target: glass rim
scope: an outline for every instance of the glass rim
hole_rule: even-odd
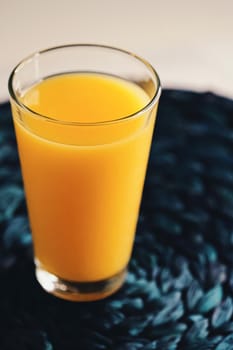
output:
[[[158,101],[160,97],[162,89],[160,80],[159,76],[157,72],[154,68],[147,60],[136,54],[130,51],[113,46],[101,44],[84,43],[74,44],[69,44],[56,46],[47,48],[42,50],[36,51],[23,59],[18,63],[12,71],[9,77],[8,84],[8,88],[9,94],[13,101],[21,108],[25,111],[33,115],[35,118],[58,124],[68,125],[75,126],[88,126],[105,125],[123,121],[135,118],[139,116],[144,113],[148,112]],[[66,121],[61,119],[57,119],[53,117],[47,115],[41,114],[31,109],[26,105],[20,101],[16,95],[15,91],[13,87],[13,82],[14,78],[18,71],[22,69],[24,66],[35,58],[48,52],[53,51],[60,50],[73,47],[84,47],[101,48],[114,51],[120,52],[127,55],[132,57],[144,64],[153,75],[156,82],[155,91],[154,95],[150,98],[148,103],[137,111],[135,112],[115,119],[103,121],[93,122]]]

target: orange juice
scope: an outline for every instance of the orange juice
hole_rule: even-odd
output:
[[[155,109],[132,116],[149,103],[150,99],[143,89],[131,82],[112,76],[90,73],[76,73],[59,75],[45,79],[24,92],[20,100],[28,109],[24,108],[19,117],[17,107],[13,105],[14,121],[23,175],[36,258],[37,263],[50,273],[66,280],[84,282],[103,280],[120,272],[127,266],[131,254],[148,157],[155,117]]]

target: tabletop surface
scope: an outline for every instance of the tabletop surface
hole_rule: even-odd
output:
[[[0,0],[0,101],[8,100],[7,82],[10,72],[19,61],[33,52],[49,47],[64,44],[86,42],[106,44],[121,47],[132,51],[148,59],[158,71],[162,81],[162,85],[167,88],[180,88],[201,91],[210,91],[233,98],[233,45],[232,41],[233,25],[232,17],[233,9],[233,0],[197,0],[193,1],[181,0],[172,1],[146,0],[142,1],[132,0],[97,0],[70,0],[66,1],[46,0],[35,1],[27,0],[16,1],[12,0]]]
[[[60,300],[45,293],[35,280],[32,256],[31,236],[26,213],[24,197],[9,104],[0,105],[1,122],[0,135],[0,282],[0,350],[18,349],[49,350],[93,350],[97,349],[116,350],[229,350],[233,349],[233,301],[232,297],[233,281],[233,163],[232,159],[233,137],[233,101],[210,93],[196,93],[188,91],[163,90],[153,142],[133,254],[126,283],[118,293],[102,301],[90,303],[73,303]]]

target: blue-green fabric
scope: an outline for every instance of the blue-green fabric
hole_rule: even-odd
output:
[[[102,301],[90,303],[73,303],[57,299],[44,292],[35,280],[30,230],[28,222],[9,103],[0,106],[0,350],[95,350],[99,349],[132,350],[174,350],[178,349],[197,350],[233,350],[233,138],[233,101],[210,93],[198,93],[183,91],[165,90],[162,95],[145,186],[134,250],[126,283],[118,293]]]

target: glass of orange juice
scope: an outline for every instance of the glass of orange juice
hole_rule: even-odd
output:
[[[36,277],[43,288],[50,293],[68,300],[85,301],[101,299],[113,293],[123,284],[132,250],[151,141],[161,89],[160,81],[156,72],[148,62],[129,52],[109,46],[86,44],[78,44],[56,47],[35,53],[18,64],[9,78],[9,92],[30,222],[33,237],[36,273]]]

